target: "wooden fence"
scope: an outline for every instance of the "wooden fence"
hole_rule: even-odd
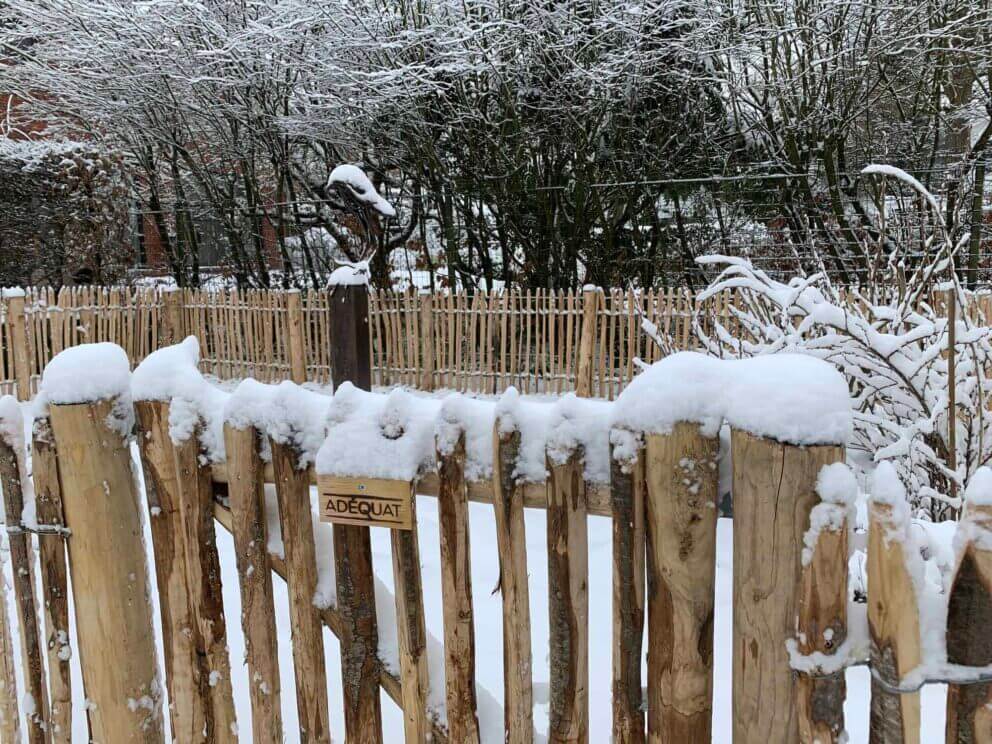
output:
[[[514,384],[524,393],[561,393],[581,388],[595,396],[613,399],[635,374],[634,357],[654,361],[659,351],[639,330],[641,312],[680,348],[693,348],[691,317],[695,298],[686,290],[636,292],[612,290],[605,292],[487,292],[425,295],[381,291],[372,294],[370,303],[371,357],[374,385],[402,384],[428,390],[443,388],[494,393]],[[71,287],[57,293],[47,288],[29,288],[23,296],[5,296],[0,307],[0,391],[13,392],[22,400],[34,393],[43,368],[58,351],[81,343],[107,341],[123,347],[134,365],[153,351],[192,333],[201,341],[202,371],[227,379],[251,377],[265,382],[285,379],[327,384],[331,368],[327,292],[162,290],[123,288]],[[710,311],[726,313],[726,297],[710,301]]]

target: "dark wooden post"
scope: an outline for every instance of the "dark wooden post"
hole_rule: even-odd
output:
[[[382,736],[379,685],[378,639],[370,533],[368,527],[334,524],[333,536],[338,605],[342,620],[341,651],[346,740],[358,744],[381,744]],[[331,288],[329,311],[332,380],[335,387],[346,381],[366,390],[371,390],[370,340],[368,316],[368,288],[364,285],[339,285]]]

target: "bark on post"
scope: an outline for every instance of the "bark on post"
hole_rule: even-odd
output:
[[[306,368],[306,351],[303,332],[304,317],[301,294],[298,290],[291,290],[286,295],[286,306],[288,331],[287,344],[290,366],[290,375],[293,382],[299,384],[306,382],[307,375]]]
[[[262,465],[258,450],[258,436],[255,427],[238,428],[225,423],[224,434],[229,477],[228,487],[233,518],[233,529],[242,605],[241,619],[245,639],[252,718],[253,740],[261,742],[279,742],[283,737],[278,649],[264,497]]]
[[[588,633],[588,544],[586,499],[582,453],[574,450],[565,464],[548,463],[550,478],[548,486],[547,531],[549,586],[550,658],[550,700],[548,741],[552,744],[583,744],[588,741],[589,698]]]
[[[178,343],[184,339],[183,298],[183,289],[164,289],[162,293],[162,312],[160,316],[162,324],[159,335],[160,347],[170,346]]]
[[[705,436],[697,423],[676,422],[670,435],[649,434],[645,444],[646,523],[648,594],[648,715],[648,742],[709,742],[711,735],[713,676],[713,621],[714,617],[719,438]]]
[[[42,583],[50,698],[50,730],[53,743],[70,742],[72,733],[72,690],[70,664],[72,652],[69,642],[69,623],[67,559],[65,541],[54,537],[39,538],[39,559]],[[60,477],[50,422],[47,417],[34,419],[32,445],[32,466],[38,524],[46,531],[57,532],[65,530]]]
[[[108,742],[162,742],[161,691],[156,666],[148,581],[148,568],[145,558],[139,504],[127,441],[120,431],[111,426],[116,401],[104,400],[90,403],[51,405],[50,413],[63,489],[63,504],[66,526],[71,531],[68,548],[80,659],[87,699],[93,703],[90,713],[93,740]],[[114,664],[102,663],[113,658]]]
[[[735,430],[732,435],[734,512],[733,677],[733,732],[735,744],[759,744],[799,740],[798,689],[785,643],[795,638],[801,582],[801,555],[810,512],[819,499],[815,491],[817,475],[824,465],[844,461],[842,446],[794,446]]]
[[[38,622],[35,576],[30,534],[22,526],[23,496],[23,479],[25,475],[23,444],[18,441],[10,442],[0,433],[0,481],[5,508],[6,526],[19,624],[25,692],[31,702],[26,711],[28,741],[32,744],[46,744],[50,715],[43,657],[43,644]],[[42,539],[62,539],[60,535],[42,537]],[[16,423],[22,425],[19,418]]]
[[[18,702],[19,698],[14,660],[15,653],[7,610],[8,604],[6,582],[0,578],[0,742],[21,742],[19,707]],[[0,549],[0,576],[4,575],[6,562],[4,552]]]
[[[645,722],[641,676],[641,655],[643,639],[645,596],[645,565],[644,464],[643,449],[634,461],[617,461],[615,448],[611,445],[611,478],[610,482],[613,538],[612,544],[613,560],[613,684],[613,740],[615,744],[642,744],[645,740]]]
[[[992,664],[992,638],[988,631],[992,624],[992,552],[989,548],[989,536],[992,529],[992,506],[985,504],[976,505],[966,500],[964,516],[959,530],[967,526],[972,537],[965,546],[959,560],[949,595],[946,635],[948,662],[970,666],[986,666]],[[970,685],[948,685],[946,732],[946,744],[992,744],[992,683],[984,682]]]
[[[446,704],[450,741],[478,744],[480,739],[475,686],[475,646],[467,485],[465,478],[465,444],[463,433],[450,454],[438,452],[439,482],[438,500],[444,633]]]
[[[25,298],[23,294],[7,297],[7,318],[16,386],[16,396],[19,401],[26,401],[31,399],[30,380],[31,376],[30,351],[25,314]]]
[[[430,294],[421,295],[420,302],[421,362],[421,374],[420,389],[432,392],[435,388],[434,374],[435,360],[435,345],[433,299]]]
[[[286,581],[289,594],[293,652],[300,742],[304,744],[315,743],[329,743],[331,739],[328,714],[327,687],[322,627],[319,610],[313,604],[317,583],[316,551],[310,502],[310,485],[307,469],[298,467],[299,455],[292,447],[270,439],[273,466],[285,555]]]
[[[594,357],[599,305],[602,295],[598,287],[584,289],[582,297],[582,329],[578,351],[576,394],[580,397],[591,397],[594,369]]]
[[[500,570],[500,590],[502,597],[503,631],[505,743],[510,744],[533,744],[533,694],[531,640],[523,497],[523,489],[513,476],[520,447],[520,431],[501,433],[498,421],[494,431],[494,468],[493,477],[494,507]]]
[[[342,619],[341,649],[346,738],[349,744],[379,744],[383,741],[378,684],[380,668],[371,545],[369,528],[335,523],[333,531],[338,606]],[[335,387],[346,380],[362,389],[371,390],[371,372],[368,312],[368,289],[366,285],[332,287],[329,302],[332,378]]]

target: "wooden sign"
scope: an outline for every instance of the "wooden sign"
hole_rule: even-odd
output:
[[[321,501],[320,512],[321,520],[326,522],[364,526],[374,526],[405,530],[413,529],[413,511],[412,507],[414,495],[413,483],[409,481],[369,478],[361,479],[322,475],[318,475],[318,488]]]

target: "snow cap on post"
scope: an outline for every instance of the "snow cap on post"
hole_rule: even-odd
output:
[[[22,452],[25,445],[24,432],[24,419],[20,403],[15,396],[5,395],[0,398],[0,440],[16,452]]]
[[[327,284],[328,288],[339,286],[368,286],[371,272],[368,260],[352,263],[344,263],[333,271],[329,277]]]
[[[124,397],[130,402],[130,364],[125,351],[118,345],[111,343],[91,343],[68,348],[59,353],[48,364],[43,371],[40,394],[48,404],[79,404]]]
[[[613,427],[634,432],[670,433],[674,424],[680,421],[698,423],[706,436],[716,436],[723,420],[740,431],[794,445],[846,445],[852,429],[852,415],[849,391],[844,377],[828,362],[800,354],[778,353],[744,359],[722,360],[694,352],[681,352],[669,356],[652,365],[633,380],[617,399],[614,411]]]
[[[341,164],[332,170],[327,183],[328,187],[339,185],[347,187],[355,199],[369,206],[381,215],[387,217],[394,217],[396,213],[392,205],[378,193],[374,186],[363,170],[357,166],[350,164]]]

